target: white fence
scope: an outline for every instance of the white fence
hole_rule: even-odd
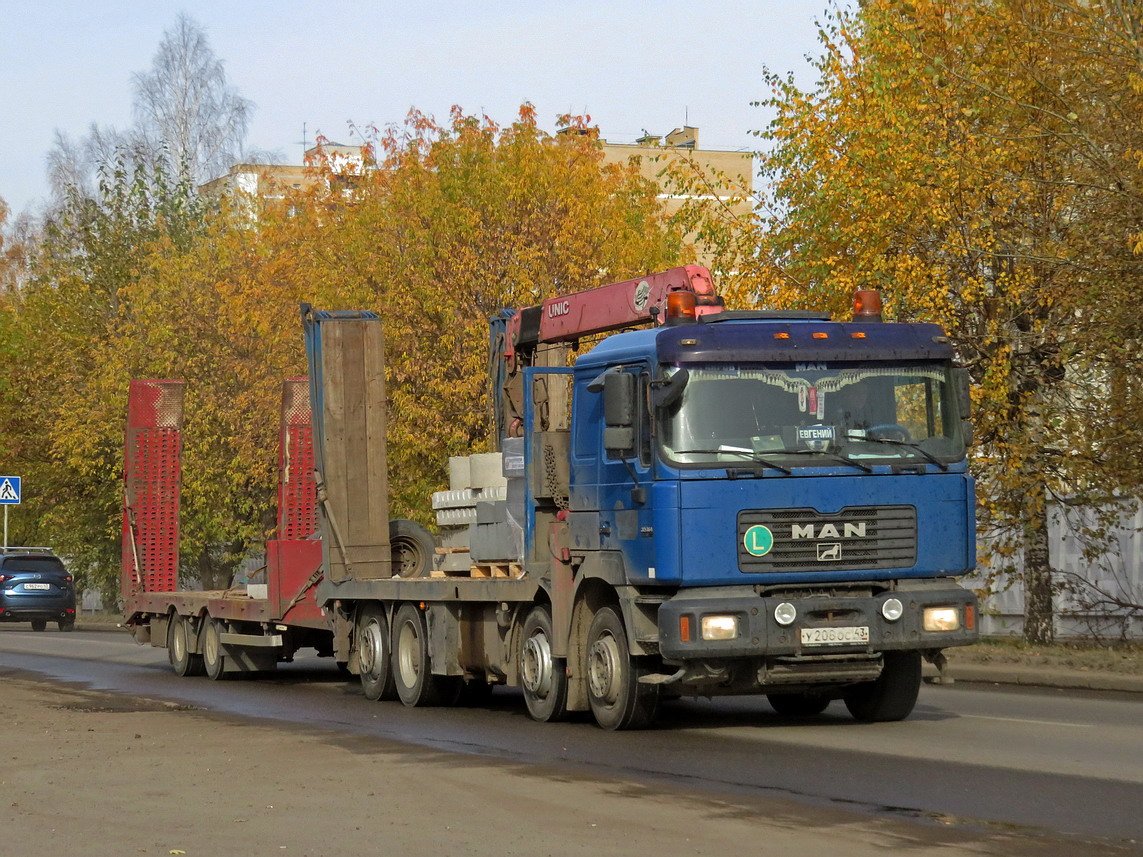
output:
[[[1051,517],[1049,532],[1050,563],[1064,589],[1055,597],[1055,634],[1060,638],[1086,637],[1143,639],[1143,611],[1134,611],[1106,602],[1098,604],[1099,593],[1136,605],[1143,605],[1143,504],[1137,503],[1120,520],[1104,554],[1093,561],[1084,556],[1084,545],[1076,532],[1091,514],[1081,509],[1055,509]],[[998,589],[1011,582],[1009,587],[987,597],[981,604],[981,633],[992,636],[1022,634],[1024,605],[1023,588],[1019,579],[1021,563],[1018,555],[1012,562],[1016,569],[1015,580],[1002,575],[994,587]],[[966,585],[982,589],[989,568],[983,562],[975,575],[964,580]]]

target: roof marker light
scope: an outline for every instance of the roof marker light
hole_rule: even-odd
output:
[[[697,320],[697,301],[696,296],[693,292],[685,291],[677,291],[667,294],[667,324],[675,324],[693,322]]]
[[[880,293],[876,290],[860,289],[855,292],[854,305],[854,322],[882,322],[882,306]]]

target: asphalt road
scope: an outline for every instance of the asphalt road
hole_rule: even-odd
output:
[[[666,706],[657,728],[642,733],[604,733],[586,719],[561,725],[530,722],[517,692],[497,691],[489,705],[475,709],[407,709],[396,703],[370,703],[325,660],[303,658],[269,678],[221,682],[176,678],[167,666],[165,650],[135,645],[126,635],[105,632],[37,633],[0,625],[0,667],[95,689],[187,704],[211,711],[337,732],[347,744],[357,735],[521,765],[552,766],[605,781],[646,783],[693,793],[701,799],[782,801],[811,822],[816,813],[842,811],[889,822],[942,828],[953,839],[992,830],[1057,844],[1060,854],[1143,849],[1143,702],[1136,697],[1040,690],[997,690],[965,685],[923,687],[916,713],[902,724],[857,724],[837,702],[820,717],[799,721],[777,716],[762,698],[680,701]]]

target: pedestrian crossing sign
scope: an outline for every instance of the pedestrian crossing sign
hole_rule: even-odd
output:
[[[16,505],[21,503],[21,477],[9,476],[0,476],[0,505]]]

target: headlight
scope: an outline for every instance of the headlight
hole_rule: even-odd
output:
[[[881,609],[883,617],[890,622],[895,622],[903,615],[903,603],[897,598],[893,597],[885,600],[882,604]]]
[[[701,634],[703,640],[729,640],[738,637],[738,618],[734,616],[704,616],[701,620]]]
[[[797,611],[794,605],[788,602],[782,602],[775,607],[774,612],[775,621],[782,626],[787,626],[793,623],[797,617]]]
[[[953,607],[931,607],[925,609],[923,613],[923,630],[932,632],[941,631],[954,631],[959,629],[960,625],[958,608]]]

